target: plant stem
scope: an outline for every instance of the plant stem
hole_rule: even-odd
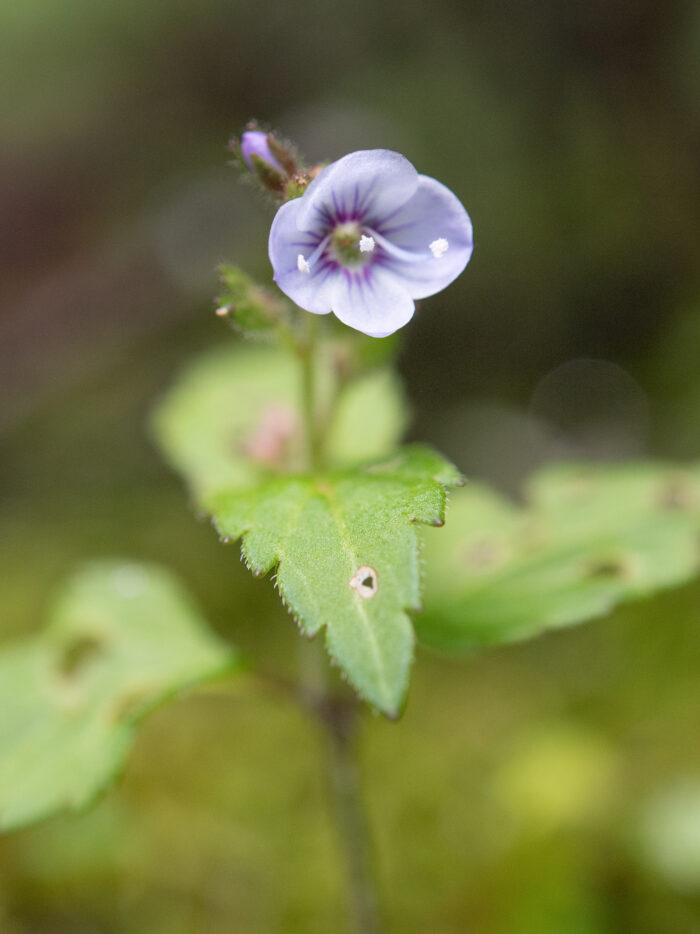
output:
[[[360,771],[357,750],[358,704],[353,700],[352,705],[348,704],[328,722],[330,779],[337,825],[343,845],[348,875],[348,889],[351,925],[354,934],[379,934],[379,918],[371,848],[366,815],[361,794]]]
[[[327,763],[328,784],[335,822],[347,872],[348,890],[349,924],[352,934],[379,934],[380,930],[373,861],[368,824],[362,797],[357,739],[361,710],[359,702],[352,696],[334,694],[329,691],[326,678],[327,664],[323,647],[318,640],[311,641],[303,639],[300,649],[301,700],[322,727]]]
[[[347,869],[350,922],[353,934],[379,934],[378,911],[367,818],[362,800],[359,763],[357,756],[357,730],[359,723],[360,705],[353,696],[336,694],[328,689],[327,661],[321,639],[312,640],[301,639],[299,662],[299,696],[305,708],[311,712],[324,729],[329,785],[336,825]],[[306,339],[297,345],[302,371],[302,408],[306,434],[309,469],[317,472],[322,466],[327,420],[321,420],[317,393],[316,364],[318,323],[314,314],[306,314]]]
[[[302,408],[306,432],[308,457],[310,467],[313,471],[320,469],[322,456],[322,440],[318,412],[317,398],[316,361],[318,324],[316,315],[307,312],[305,316],[306,324],[306,336],[304,342],[299,345],[299,354],[302,366]]]

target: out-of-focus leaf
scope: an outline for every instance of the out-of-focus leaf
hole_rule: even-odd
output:
[[[419,551],[415,522],[442,525],[445,500],[445,485],[458,482],[459,476],[453,467],[425,448],[407,448],[389,460],[360,470],[332,472],[312,477],[302,475],[273,479],[245,492],[221,492],[211,503],[214,520],[222,536],[233,539],[241,538],[246,563],[257,577],[278,566],[275,585],[306,636],[314,636],[325,625],[327,650],[362,696],[389,716],[397,716],[405,695],[413,651],[413,631],[405,610],[420,607]]]
[[[202,357],[191,366],[157,409],[153,422],[156,437],[168,461],[184,475],[200,505],[206,509],[213,493],[245,489],[282,472],[296,472],[303,468],[303,434],[301,422],[301,383],[298,364],[290,354],[273,347],[227,346]],[[385,369],[362,376],[346,388],[340,398],[330,436],[328,462],[336,466],[385,456],[395,448],[406,423],[405,406],[397,378]],[[318,379],[322,404],[329,404],[332,392],[331,361],[325,358],[320,361]]]
[[[134,738],[136,725],[154,706],[180,690],[234,668],[237,655],[209,631],[201,615],[176,580],[162,568],[116,560],[96,562],[85,567],[66,584],[55,605],[47,628],[35,638],[3,648],[0,660],[0,831],[17,828],[62,810],[85,806],[110,783],[122,766]]]
[[[604,614],[621,602],[649,595],[660,589],[685,582],[699,571],[698,530],[700,526],[700,471],[645,463],[615,466],[559,466],[542,471],[529,486],[528,505],[522,510],[481,485],[471,484],[453,496],[446,529],[438,535],[428,533],[426,545],[426,612],[416,623],[419,639],[426,644],[450,652],[465,652],[480,646],[530,638],[545,630],[567,626]]]
[[[289,469],[300,469],[302,453],[298,428],[300,396],[301,389],[295,363],[291,357],[273,348],[224,346],[196,360],[186,371],[156,410],[153,423],[156,437],[167,459],[186,479],[200,505],[204,505],[211,494],[224,489],[238,489],[253,485],[277,466]],[[274,452],[274,438],[270,442],[269,465],[266,470],[265,456],[254,456],[257,442],[274,416],[282,424],[287,418],[289,431],[276,431],[278,452]]]
[[[687,893],[697,893],[700,889],[700,782],[696,776],[685,776],[656,791],[645,804],[640,814],[634,849],[650,869],[655,872],[674,888]]]
[[[407,425],[408,412],[400,381],[393,370],[387,368],[370,371],[351,384],[341,395],[329,434],[329,450],[333,460],[339,464],[357,463],[381,458],[388,454],[398,443]]]

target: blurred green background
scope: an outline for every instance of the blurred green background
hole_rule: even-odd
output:
[[[161,464],[144,427],[151,405],[192,352],[231,337],[212,314],[218,262],[234,261],[265,279],[268,209],[227,167],[226,141],[252,116],[270,122],[315,161],[378,146],[397,149],[459,194],[474,220],[477,248],[466,274],[446,292],[425,303],[404,334],[400,363],[416,413],[411,435],[435,443],[466,472],[514,494],[531,468],[557,457],[695,457],[700,423],[700,7],[689,0],[498,3],[433,0],[269,3],[259,0],[0,0],[1,133],[0,224],[0,638],[35,631],[56,583],[82,558],[114,553],[164,562],[180,573],[219,630],[272,670],[293,667],[297,635],[268,585],[249,579],[238,560],[190,510],[179,481]],[[700,929],[700,587],[691,586],[572,631],[454,663],[419,651],[407,714],[398,725],[369,718],[362,753],[388,932],[511,934],[692,934]],[[0,930],[5,934],[192,934],[345,931],[343,883],[316,731],[280,699],[245,682],[231,697],[196,696],[163,710],[149,720],[119,787],[85,817],[59,819],[0,841]]]

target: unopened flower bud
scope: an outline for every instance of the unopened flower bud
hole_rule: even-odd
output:
[[[232,148],[238,149],[245,164],[256,176],[265,189],[278,195],[282,194],[289,178],[298,171],[296,162],[290,150],[271,133],[252,128],[243,133],[240,144],[232,143]]]
[[[269,134],[261,131],[250,130],[243,133],[241,141],[241,153],[245,162],[252,171],[257,170],[254,161],[254,157],[261,160],[276,172],[281,175],[285,174],[284,170],[276,159],[271,150],[268,140]]]

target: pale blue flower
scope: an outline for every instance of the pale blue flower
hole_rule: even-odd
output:
[[[430,177],[419,175],[409,161],[399,154],[384,149],[353,152],[325,168],[311,183],[303,195],[281,206],[273,222],[269,240],[269,254],[277,284],[299,307],[316,314],[333,313],[344,323],[373,337],[385,337],[407,323],[414,314],[416,300],[435,294],[451,283],[464,270],[473,250],[472,225],[464,206],[448,188]]]

